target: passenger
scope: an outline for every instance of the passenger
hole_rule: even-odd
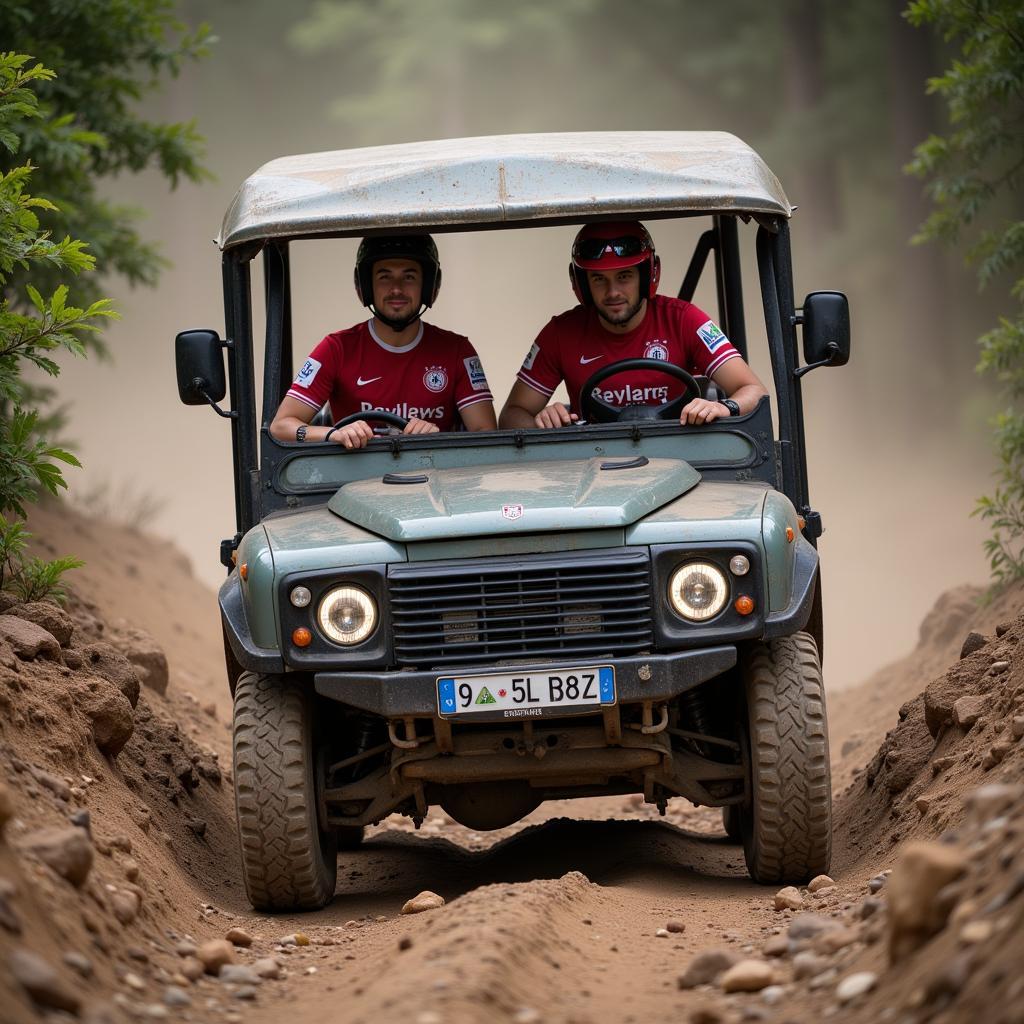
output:
[[[329,401],[333,422],[356,413],[382,409],[409,420],[403,434],[420,434],[454,429],[457,415],[469,431],[496,429],[493,400],[480,359],[467,338],[420,321],[423,312],[435,302],[442,278],[436,246],[429,234],[365,238],[359,246],[355,269],[355,289],[361,301],[374,315],[367,321],[326,336],[306,359],[270,425],[271,436],[282,441],[332,441],[351,449],[364,447],[374,435],[368,420],[359,419],[343,427],[308,425],[321,407]]]
[[[705,424],[719,418],[750,413],[767,392],[761,382],[711,318],[690,302],[656,294],[661,267],[649,232],[637,221],[587,224],[575,237],[569,270],[573,289],[581,304],[554,318],[542,329],[524,361],[500,416],[501,428],[560,427],[579,420],[578,397],[582,386],[597,369],[624,359],[647,358],[669,361],[695,375],[707,375],[729,397],[719,402],[694,397],[680,412],[681,424]],[[665,374],[643,370],[618,373],[597,387],[601,398],[613,405],[661,404],[682,395],[685,385]],[[564,380],[570,397],[569,409],[561,402],[547,403],[554,390]]]

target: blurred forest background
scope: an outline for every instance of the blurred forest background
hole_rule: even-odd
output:
[[[948,66],[952,52],[936,32],[909,26],[901,0],[788,0],[774,5],[748,0],[642,0],[631,5],[602,0],[430,0],[292,0],[179,0],[177,15],[192,28],[208,21],[216,40],[207,59],[189,62],[140,108],[155,120],[196,122],[212,181],[182,180],[172,192],[159,169],[119,173],[99,186],[107,199],[145,212],[140,231],[168,260],[155,289],[129,286],[123,274],[99,282],[124,317],[104,332],[112,362],[67,360],[58,387],[72,440],[87,469],[70,474],[72,499],[177,540],[205,580],[219,583],[218,541],[234,533],[228,426],[208,411],[178,405],[173,372],[173,335],[186,327],[223,327],[218,253],[211,240],[239,183],[268,159],[292,153],[426,139],[530,131],[715,129],[733,132],[760,151],[798,208],[792,224],[797,294],[832,287],[850,295],[854,333],[853,357],[847,368],[815,371],[805,382],[812,501],[823,515],[827,680],[850,683],[911,645],[918,622],[942,590],[965,581],[985,582],[984,525],[970,516],[977,497],[991,487],[993,391],[975,372],[978,338],[1009,305],[1010,277],[981,292],[960,251],[910,242],[930,209],[922,183],[903,171],[918,143],[946,126],[944,107],[926,93],[926,80]],[[566,274],[571,228],[441,237],[446,284],[430,320],[469,335],[481,353],[499,405],[532,338],[549,316],[572,305]],[[350,285],[355,242],[341,240],[298,260],[296,335],[311,347],[325,331],[349,325],[363,316]],[[664,291],[677,288],[698,231],[660,221],[653,232],[665,264]],[[746,289],[752,354],[758,346],[759,304],[749,232]],[[712,293],[700,291],[697,301],[713,312]],[[753,357],[755,368],[768,380],[767,362]]]

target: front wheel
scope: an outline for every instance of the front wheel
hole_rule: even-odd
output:
[[[739,814],[746,863],[751,877],[760,884],[800,883],[828,870],[831,853],[831,784],[825,700],[818,650],[810,634],[801,633],[750,646],[743,657],[742,668],[745,691],[750,764],[750,798]]]
[[[337,839],[334,833],[321,831],[318,821],[314,750],[314,720],[313,697],[309,688],[287,676],[245,672],[238,678],[234,696],[233,748],[235,797],[245,886],[252,906],[261,911],[319,910],[334,896],[337,870]]]

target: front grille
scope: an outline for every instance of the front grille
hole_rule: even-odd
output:
[[[472,663],[484,665],[512,659],[565,658],[580,655],[624,655],[651,648],[653,642],[650,567],[646,549],[585,554],[390,566],[389,589],[396,663],[421,667]]]

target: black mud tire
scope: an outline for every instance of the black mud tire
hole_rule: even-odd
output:
[[[752,879],[763,884],[799,884],[828,871],[831,854],[831,784],[826,709],[820,662],[814,639],[805,632],[750,646],[742,659],[749,741],[751,794],[749,802],[741,809],[740,822],[746,863]]]
[[[722,821],[724,830],[728,839],[735,843],[741,842],[742,838],[741,809],[738,805],[727,805],[722,808]]]
[[[235,687],[233,741],[235,794],[244,882],[251,904],[259,911],[275,912],[320,909],[334,896],[337,872],[337,839],[333,832],[325,833],[319,829],[314,771],[313,697],[308,686],[285,676],[243,672]]]

